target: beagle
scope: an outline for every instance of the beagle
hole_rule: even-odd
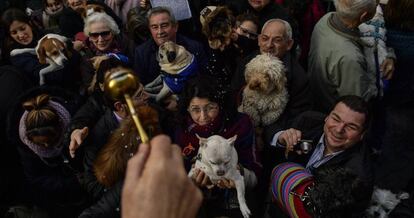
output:
[[[13,56],[24,53],[29,53],[37,55],[40,64],[48,64],[50,65],[40,70],[39,73],[40,80],[39,82],[42,86],[45,82],[45,74],[56,71],[62,69],[70,56],[70,54],[65,43],[69,40],[66,37],[55,34],[47,34],[39,40],[37,45],[35,48],[15,49],[11,51],[10,55]]]

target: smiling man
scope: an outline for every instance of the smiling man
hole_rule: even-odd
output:
[[[134,67],[134,72],[137,73],[143,84],[145,85],[151,82],[158,77],[161,71],[158,62],[156,58],[159,46],[166,41],[172,41],[184,47],[195,56],[196,60],[199,65],[200,69],[205,65],[206,57],[202,44],[177,33],[178,27],[178,23],[170,9],[166,7],[153,7],[147,14],[148,25],[152,38],[135,48]]]
[[[369,115],[367,103],[360,97],[351,95],[341,97],[331,112],[324,118],[324,123],[320,122],[323,119],[317,119],[319,114],[311,113],[305,113],[298,117],[292,124],[292,128],[276,133],[273,138],[272,145],[286,148],[286,156],[290,156],[289,160],[293,160],[305,164],[307,169],[311,171],[324,165],[337,165],[349,169],[354,173],[367,182],[371,182],[371,164],[368,155],[368,147],[361,142],[366,131],[369,121]],[[301,139],[311,140],[313,145],[312,149],[308,154],[303,154],[299,151],[294,152],[294,145],[298,144]]]

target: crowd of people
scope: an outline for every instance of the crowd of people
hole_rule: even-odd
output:
[[[234,0],[187,1],[192,18],[176,20],[174,9],[164,6],[153,6],[149,0],[9,0],[1,7],[0,48],[0,81],[2,106],[0,110],[0,163],[2,174],[0,181],[0,216],[15,217],[200,217],[242,217],[234,181],[225,178],[213,182],[202,169],[195,169],[190,179],[187,175],[199,158],[200,139],[218,135],[227,139],[238,135],[233,143],[238,155],[237,169],[244,178],[246,201],[254,217],[371,217],[367,212],[374,189],[388,190],[396,194],[404,192],[410,194],[388,213],[389,217],[414,217],[414,137],[411,131],[414,126],[414,37],[414,1],[408,0]],[[122,72],[133,78],[129,94],[140,121],[151,140],[144,144],[131,116],[129,105],[124,98],[116,98],[111,94],[110,79]],[[290,168],[298,171],[297,186],[281,186]],[[268,106],[274,103],[274,98],[281,98],[276,112]],[[249,103],[245,103],[249,92],[260,93]],[[252,112],[249,108],[252,104],[260,105]],[[289,196],[281,197],[286,190]]]

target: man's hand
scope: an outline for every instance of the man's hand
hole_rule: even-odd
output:
[[[295,145],[301,140],[302,134],[299,130],[292,128],[289,129],[282,132],[284,133],[281,133],[278,139],[278,142],[281,144],[286,146],[285,155],[287,157],[289,152],[294,150],[294,145]]]
[[[77,40],[72,42],[73,44],[73,49],[79,52],[79,51],[85,47],[84,43],[81,41]]]
[[[75,157],[75,153],[76,151],[82,143],[83,141],[87,136],[89,131],[88,127],[84,127],[83,129],[76,129],[71,133],[69,149],[70,156],[73,158]]]
[[[195,217],[202,201],[202,193],[188,177],[185,171],[180,148],[176,145],[172,145],[170,140],[167,136],[161,135],[151,139],[151,147],[147,144],[141,144],[137,153],[130,159],[128,163],[125,181],[122,193],[122,218],[136,218],[140,217],[151,218],[190,218]]]
[[[388,80],[392,78],[395,69],[394,64],[394,59],[390,58],[386,58],[383,62],[380,67],[380,69],[382,73],[382,78]]]

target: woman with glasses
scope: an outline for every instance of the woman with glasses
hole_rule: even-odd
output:
[[[187,171],[191,168],[193,158],[195,158],[197,154],[199,146],[199,140],[196,135],[203,137],[208,137],[214,135],[220,135],[227,138],[237,135],[237,139],[234,145],[239,155],[239,163],[240,170],[245,179],[246,190],[250,190],[256,185],[257,179],[257,174],[260,170],[259,164],[256,161],[254,151],[254,130],[250,118],[246,115],[238,112],[232,102],[224,96],[217,93],[217,86],[211,77],[201,76],[192,80],[186,85],[185,89],[179,99],[179,107],[182,118],[182,124],[177,130],[175,136],[175,142],[182,148],[185,164]],[[215,200],[209,199],[205,194],[205,206],[206,210],[202,209],[207,217],[232,214],[231,218],[241,216],[240,210],[237,207],[237,198],[234,202],[235,193],[234,182],[230,180],[222,180],[211,189],[206,188],[212,184],[207,175],[199,169],[192,178],[195,183],[206,192],[210,192]],[[236,208],[230,210],[224,208]]]
[[[87,17],[84,28],[84,33],[87,37],[84,43],[84,47],[83,49],[87,56],[93,57],[94,56],[104,55],[110,53],[117,53],[115,54],[124,53],[124,49],[122,46],[122,39],[120,30],[117,24],[113,18],[105,13],[95,13]]]

